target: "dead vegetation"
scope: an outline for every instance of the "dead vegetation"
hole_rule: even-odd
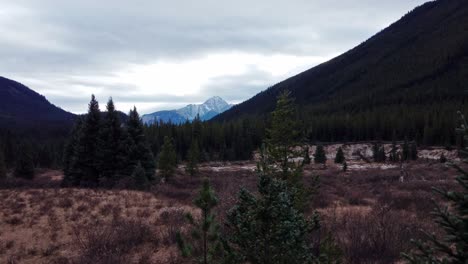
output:
[[[236,201],[237,193],[241,187],[254,190],[256,185],[254,162],[229,164],[207,164],[202,166],[199,177],[189,177],[181,167],[170,182],[157,186],[146,192],[118,190],[59,188],[59,171],[42,171],[34,182],[9,184],[0,190],[0,263],[183,263],[176,246],[175,233],[185,225],[184,215],[188,212],[197,213],[192,206],[192,200],[200,184],[202,176],[209,177],[220,199],[216,210],[218,217],[222,222],[226,212]],[[454,179],[456,172],[445,165],[434,161],[421,160],[407,164],[405,168],[407,177],[401,182],[399,166],[383,168],[384,164],[368,164],[355,160],[348,163],[359,165],[359,169],[351,169],[344,173],[340,166],[330,163],[325,167],[316,164],[305,167],[305,181],[310,182],[313,175],[320,175],[320,188],[309,208],[318,208],[322,215],[323,225],[322,234],[331,233],[341,249],[347,263],[393,263],[399,260],[401,251],[410,249],[410,239],[421,237],[420,229],[431,232],[439,232],[431,220],[429,213],[433,208],[431,187],[435,186],[448,189],[457,188]]]

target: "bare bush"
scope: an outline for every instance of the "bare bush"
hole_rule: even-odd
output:
[[[97,225],[96,228],[87,228],[75,227],[74,230],[76,241],[78,242],[79,256],[76,263],[85,264],[91,263],[100,264],[111,264],[128,263],[130,258],[127,254],[132,250],[148,242],[155,243],[153,235],[149,226],[141,222],[134,220],[116,220],[106,225]]]

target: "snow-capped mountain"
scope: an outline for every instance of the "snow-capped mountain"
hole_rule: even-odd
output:
[[[170,110],[160,111],[148,114],[142,116],[142,121],[146,124],[151,124],[157,122],[162,121],[166,123],[170,122],[172,123],[179,124],[184,122],[188,120],[191,121],[196,118],[197,115],[199,115],[201,120],[208,120],[221,113],[231,108],[233,105],[229,104],[219,96],[214,96],[205,101],[203,104],[191,104],[179,109],[174,110]]]

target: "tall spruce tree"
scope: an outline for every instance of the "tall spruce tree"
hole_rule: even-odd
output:
[[[68,186],[75,185],[79,184],[79,180],[78,182],[75,181],[73,171],[74,166],[74,162],[76,162],[78,147],[82,131],[83,121],[83,117],[78,117],[75,122],[65,147],[63,158],[63,166],[64,178],[62,182],[62,186]]]
[[[18,155],[18,157],[15,164],[14,172],[14,176],[18,178],[28,179],[29,180],[33,179],[35,175],[34,168],[34,164],[31,149],[29,145],[24,144],[20,148]]]
[[[311,163],[311,159],[309,153],[309,147],[307,147],[309,146],[305,147],[304,152],[303,165],[309,165]]]
[[[342,147],[339,147],[336,154],[334,162],[338,164],[342,164],[345,160],[345,157],[343,152]]]
[[[166,136],[164,139],[164,143],[161,149],[161,151],[159,155],[158,166],[160,171],[161,177],[162,177],[166,180],[169,180],[172,176],[175,170],[176,166],[176,154],[172,141],[173,140]]]
[[[3,179],[5,179],[7,176],[7,168],[5,162],[4,154],[2,149],[0,149],[0,180]]]
[[[98,101],[96,100],[94,95],[92,95],[88,108],[88,112],[84,119],[77,144],[75,150],[75,157],[73,160],[70,170],[70,179],[75,185],[80,184],[86,186],[97,186],[99,182],[98,153],[97,143],[99,142],[101,119],[101,113],[99,107]]]
[[[327,159],[326,156],[325,151],[323,145],[317,145],[316,150],[314,156],[314,162],[317,164],[325,164]]]
[[[198,165],[200,157],[200,154],[198,142],[197,140],[192,140],[192,141],[188,154],[188,159],[186,167],[186,171],[192,176],[194,176],[197,172],[198,174]]]
[[[138,162],[140,162],[145,171],[147,178],[151,181],[155,179],[155,159],[153,154],[146,139],[144,132],[144,127],[136,108],[135,106],[129,113],[128,120],[126,126],[127,130],[123,140],[124,148],[128,150],[127,153],[127,159],[128,167],[133,169],[137,166]]]
[[[194,205],[201,211],[201,217],[197,219],[190,213],[187,214],[187,218],[189,223],[192,228],[191,233],[190,231],[192,243],[188,243],[178,231],[177,236],[177,243],[184,257],[189,257],[194,259],[198,263],[208,264],[209,263],[220,263],[222,258],[223,248],[220,236],[220,229],[219,225],[216,221],[216,217],[213,211],[218,202],[218,200],[210,184],[208,179],[204,179],[202,187],[199,191],[198,195],[194,201]]]
[[[110,98],[106,106],[107,112],[104,117],[100,131],[98,146],[99,146],[99,150],[97,154],[98,162],[98,167],[101,179],[107,182],[116,180],[116,175],[118,174],[119,164],[120,147],[122,134],[122,125],[120,121],[119,115],[115,108],[112,98]]]
[[[458,165],[452,164],[461,174],[457,177],[457,181],[460,185],[460,191],[450,191],[439,189],[434,189],[436,193],[442,196],[450,205],[438,205],[433,213],[435,217],[435,221],[442,229],[445,233],[445,236],[439,237],[433,234],[426,233],[427,237],[427,241],[414,241],[416,248],[413,252],[403,255],[408,262],[416,264],[422,263],[439,264],[453,263],[456,264],[464,264],[468,263],[468,171]],[[465,118],[460,112],[461,126],[457,129],[457,133],[461,134],[464,140],[468,143],[468,127]],[[465,158],[463,163],[468,163]],[[462,152],[467,152],[465,148]]]

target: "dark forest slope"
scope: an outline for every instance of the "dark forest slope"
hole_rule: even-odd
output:
[[[29,129],[32,128],[43,129],[55,127],[66,126],[68,127],[73,123],[74,115],[59,108],[52,104],[43,96],[23,85],[12,80],[0,77],[0,128],[25,128]]]
[[[449,130],[454,126],[454,118],[444,118],[445,114],[454,116],[457,108],[465,109],[466,93],[468,86],[468,2],[464,0],[441,0],[427,3],[417,8],[392,25],[355,48],[336,58],[281,82],[215,118],[218,122],[248,116],[262,116],[274,108],[275,98],[280,91],[288,88],[301,106],[301,113],[306,122],[310,139],[329,140],[359,140],[379,137],[390,138],[395,135],[399,137],[409,137],[439,142],[453,140],[453,136]]]

